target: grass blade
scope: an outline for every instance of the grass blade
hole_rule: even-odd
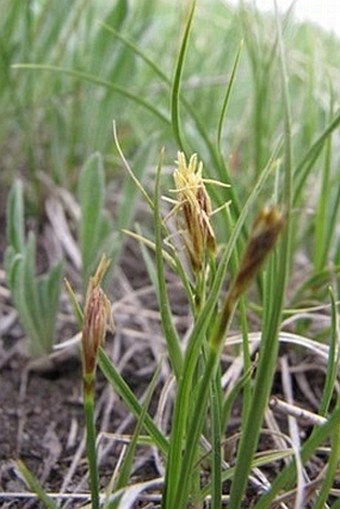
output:
[[[335,129],[339,126],[340,122],[340,110],[338,110],[333,119],[319,136],[308,150],[307,152],[300,162],[298,163],[294,172],[294,180],[296,180],[296,184],[294,188],[293,204],[295,205],[298,201],[301,195],[304,185],[311,170],[313,166],[320,154],[322,150],[327,139]]]
[[[14,250],[17,253],[23,252],[25,239],[24,228],[24,213],[23,190],[23,186],[22,181],[16,180],[9,194],[7,208],[7,242]]]
[[[142,406],[127,384],[116,369],[103,349],[100,347],[98,361],[100,368],[107,379],[114,389],[122,398],[132,414],[139,418],[143,412],[143,408]],[[144,419],[144,427],[158,448],[166,455],[168,451],[168,442],[153,420],[147,412]]]
[[[114,487],[115,491],[125,487],[129,481],[135,452],[139,437],[143,428],[144,420],[146,414],[156,387],[160,374],[161,364],[158,365],[148,387],[144,403],[142,412],[138,421],[131,440],[128,447],[123,463],[120,468],[119,476]],[[105,506],[105,509],[114,509],[119,506],[119,500],[115,500],[114,502]]]
[[[221,509],[222,505],[221,499],[222,491],[222,448],[221,437],[223,428],[222,427],[222,404],[221,375],[219,368],[210,388],[210,402],[212,425],[212,453],[211,482],[212,486],[211,497],[211,509]]]
[[[330,134],[325,143],[325,154],[322,175],[322,181],[319,200],[316,212],[315,223],[315,246],[314,263],[315,271],[318,272],[324,268],[327,261],[327,256],[329,249],[334,222],[330,222],[327,211],[331,197],[331,183],[330,179],[332,159],[332,135]],[[330,116],[332,117],[334,99],[331,94]]]
[[[174,137],[180,150],[185,152],[183,136],[181,131],[180,118],[179,104],[181,77],[182,77],[183,69],[189,38],[195,7],[195,0],[193,0],[190,9],[179,53],[178,55],[171,94],[171,121]]]
[[[102,239],[101,222],[105,200],[105,178],[103,162],[100,154],[97,153],[90,156],[85,163],[79,176],[78,194],[81,207],[80,238],[80,247],[82,256],[83,282],[87,282],[89,277],[92,272],[98,256],[98,248]]]
[[[216,144],[219,153],[222,159],[221,143],[223,126],[224,119],[226,114],[229,103],[230,98],[236,76],[237,71],[242,50],[243,46],[243,41],[242,41],[237,52],[235,57],[233,66],[232,68],[230,80],[229,80],[224,99],[218,124],[217,133],[217,140]]]
[[[180,344],[178,334],[174,326],[172,318],[169,300],[167,293],[164,266],[164,262],[162,252],[162,219],[161,219],[159,206],[160,202],[160,180],[162,160],[162,156],[157,169],[155,187],[154,216],[155,234],[156,259],[158,290],[160,311],[162,319],[162,324],[167,344],[170,360],[176,377],[178,380],[182,372],[183,364],[183,358]]]
[[[18,459],[17,464],[19,469],[26,482],[29,486],[32,491],[36,493],[37,496],[45,506],[48,509],[58,509],[59,506],[51,499],[43,489],[40,484],[37,478],[30,472],[22,461]]]
[[[95,85],[101,86],[107,89],[131,100],[148,111],[156,117],[163,123],[170,126],[170,120],[161,112],[151,104],[144,100],[140,95],[134,94],[123,87],[104,79],[99,78],[93,74],[82,71],[59,66],[44,64],[13,64],[12,69],[37,70],[63,74],[86,81]]]
[[[329,410],[329,406],[331,402],[336,381],[339,363],[339,339],[338,318],[337,305],[334,294],[330,287],[329,292],[331,300],[332,319],[331,324],[330,343],[328,363],[322,398],[319,411],[319,415],[325,416]]]
[[[315,452],[318,447],[330,436],[336,432],[339,428],[340,420],[340,406],[338,406],[328,420],[327,423],[319,427],[306,441],[302,447],[301,452],[301,458],[304,464],[306,463]],[[288,489],[293,486],[296,478],[296,467],[295,462],[292,462],[287,465],[275,479],[272,484],[271,489],[268,493],[264,494],[254,507],[254,509],[268,509],[275,497],[283,488]]]
[[[340,336],[338,325],[338,313],[334,295],[330,289],[330,293],[332,304],[332,327],[330,351],[328,367],[320,412],[321,415],[325,415],[328,410],[336,383],[337,370],[339,362],[339,356],[338,347]],[[331,440],[330,455],[327,466],[326,474],[321,486],[318,497],[314,504],[314,509],[323,509],[330,494],[330,491],[336,478],[340,455],[340,426],[336,426],[331,435]],[[340,398],[338,394],[336,407],[340,407]]]

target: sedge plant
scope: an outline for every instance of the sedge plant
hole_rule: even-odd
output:
[[[153,211],[155,224],[155,244],[140,235],[134,235],[142,244],[154,250],[156,255],[157,290],[169,356],[177,382],[169,445],[164,451],[166,464],[162,508],[174,508],[201,507],[209,494],[211,507],[222,508],[224,481],[232,480],[230,503],[239,509],[251,468],[284,457],[288,452],[269,453],[256,460],[256,447],[272,382],[278,350],[278,327],[282,306],[277,291],[283,297],[287,255],[287,216],[283,206],[269,205],[261,209],[252,227],[235,275],[225,295],[223,291],[223,283],[246,218],[276,165],[270,161],[250,194],[234,227],[229,242],[220,251],[213,227],[210,199],[205,186],[202,165],[195,154],[187,161],[183,153],[179,153],[174,175],[176,200],[171,199],[173,211],[162,219],[160,212],[160,186],[161,164],[157,172],[155,199],[149,203]],[[256,376],[244,409],[244,434],[241,439],[235,467],[229,467],[223,460],[221,451],[231,406],[236,395],[224,396],[221,385],[220,358],[225,345],[228,329],[239,301],[257,275],[267,257],[272,252],[266,273],[264,290],[266,299],[270,299],[264,318],[264,326]],[[170,307],[166,292],[164,262],[176,271],[184,283],[193,316],[193,325],[184,351],[178,347],[178,335],[173,325]],[[322,430],[317,430],[302,450],[302,460],[306,461],[327,435],[335,433],[339,415],[337,409]],[[176,215],[178,232],[182,240],[187,260],[183,261],[177,245],[172,244],[166,225],[172,215]],[[289,477],[291,483],[294,466],[292,462],[290,467],[273,486],[272,497]],[[249,384],[251,372],[246,373],[236,389],[236,393]],[[281,246],[277,253],[274,248],[281,233],[286,247]],[[206,470],[210,473],[209,481],[202,485],[202,473]],[[269,507],[264,501],[273,499],[266,495],[259,507]],[[330,466],[329,479],[334,477],[334,469]],[[328,372],[334,383],[334,368]],[[189,264],[190,271],[182,267],[182,263]],[[333,319],[334,327],[337,320],[335,312]],[[331,355],[337,365],[337,355]],[[327,393],[328,397],[333,392],[331,388]],[[218,263],[215,256],[219,252]]]
[[[49,354],[52,350],[55,340],[56,321],[63,273],[63,264],[60,260],[44,274],[36,276],[36,235],[31,231],[25,237],[24,212],[24,193],[22,181],[16,180],[13,185],[8,197],[7,210],[7,237],[8,245],[5,255],[5,264],[8,284],[19,318],[28,340],[28,351],[33,358]]]
[[[238,272],[225,297],[221,308],[215,306],[215,313],[207,318],[203,328],[196,330],[198,319],[195,325],[184,356],[182,375],[179,379],[174,406],[174,412],[165,484],[164,508],[186,507],[190,496],[194,504],[199,502],[200,484],[200,471],[195,463],[199,462],[199,441],[207,415],[211,412],[211,428],[216,446],[221,447],[219,439],[221,423],[221,388],[218,382],[218,365],[226,334],[238,301],[256,275],[263,262],[274,246],[277,238],[284,224],[284,214],[276,207],[263,208],[255,222],[243,257]],[[183,154],[179,153],[178,166],[174,174],[178,198],[178,212],[184,219],[183,236],[195,281],[193,288],[195,307],[194,312],[198,317],[210,293],[209,280],[210,273],[215,273],[216,241],[210,219],[211,211],[210,200],[202,178],[202,164],[197,165],[197,155],[192,156],[188,165]],[[218,506],[221,495],[221,470],[211,457],[215,486],[213,493],[213,505]],[[222,460],[216,448],[217,457]]]

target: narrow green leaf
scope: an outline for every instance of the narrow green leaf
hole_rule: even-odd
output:
[[[43,317],[42,310],[40,306],[38,288],[38,281],[35,268],[36,258],[36,240],[33,232],[29,232],[27,243],[25,249],[22,268],[22,286],[21,291],[26,302],[36,330],[38,335],[39,345],[32,345],[39,348],[45,353],[44,347],[46,331],[43,322]]]
[[[59,305],[59,299],[61,288],[62,279],[63,273],[63,263],[59,262],[51,268],[47,275],[48,297],[51,309],[51,314],[55,316]]]
[[[227,86],[225,95],[218,124],[217,131],[217,140],[216,144],[220,155],[223,159],[221,148],[221,144],[223,124],[227,110],[231,94],[235,79],[243,46],[243,41],[242,41],[237,52],[235,57],[234,62],[231,73],[230,79]]]
[[[24,214],[23,191],[23,185],[20,180],[16,180],[11,189],[8,197],[7,206],[7,243],[13,248],[16,253],[22,253],[24,249],[25,238],[24,229]]]
[[[58,509],[59,506],[52,500],[44,490],[40,484],[37,478],[30,472],[22,461],[18,459],[17,464],[19,469],[26,482],[29,486],[32,491],[36,494],[39,500],[44,504],[47,509]]]
[[[138,419],[143,412],[143,408],[142,406],[125,381],[116,369],[114,365],[110,360],[104,350],[100,347],[98,361],[100,369],[101,369],[104,375],[117,393],[122,398],[129,409]],[[165,454],[167,454],[168,448],[168,442],[153,420],[147,412],[144,419],[144,428],[150,436],[157,447]]]
[[[221,377],[221,370],[218,369],[214,378],[211,384],[210,393],[210,407],[212,426],[212,450],[211,461],[212,465],[211,470],[211,484],[212,488],[211,495],[211,509],[221,509],[222,505],[221,497],[222,493],[222,436],[224,429],[222,426],[222,400]]]
[[[107,22],[102,22],[101,24],[106,31],[107,31],[121,42],[128,48],[137,56],[141,58],[147,65],[151,69],[153,70],[158,77],[162,81],[170,86],[171,85],[171,81],[163,72],[160,67],[139,48],[134,42],[123,35],[111,26],[108,25]]]
[[[44,335],[40,339],[41,345],[45,352],[47,353],[51,351],[53,347],[54,339],[54,332],[55,322],[56,316],[51,314],[52,310],[49,303],[48,287],[47,274],[38,278],[37,279],[37,288],[39,304],[40,319],[43,325],[44,329]]]
[[[186,509],[189,492],[191,485],[192,473],[194,465],[194,461],[198,451],[198,444],[203,425],[204,417],[207,411],[207,402],[211,386],[211,382],[219,357],[218,352],[211,348],[209,352],[203,375],[200,382],[198,395],[193,413],[190,417],[190,422],[187,434],[185,447],[181,459],[181,463],[178,467],[179,473],[176,486],[168,486],[173,490],[173,494],[169,503],[166,507],[173,509]],[[214,502],[216,505],[216,494],[214,494]],[[222,481],[218,480],[219,484]]]
[[[183,151],[185,151],[184,146],[184,142],[180,124],[180,115],[179,106],[180,88],[181,80],[189,38],[195,7],[195,0],[193,0],[190,9],[183,37],[181,46],[180,48],[176,65],[171,95],[171,120],[174,136],[179,148]]]
[[[46,352],[50,352],[53,346],[55,337],[55,331],[56,321],[59,304],[59,299],[61,288],[63,272],[63,264],[60,262],[52,267],[47,274],[44,275],[39,278],[37,283],[38,285],[39,299],[41,310],[41,319],[44,324],[46,343]]]
[[[298,163],[294,172],[294,181],[296,181],[296,185],[294,187],[294,191],[293,204],[295,205],[298,201],[300,197],[306,181],[314,164],[319,156],[322,150],[327,139],[335,129],[339,126],[340,122],[340,111],[339,109],[332,121],[328,124],[324,130],[318,137],[306,153],[299,163]]]
[[[140,189],[139,185],[135,182],[133,178],[125,179],[124,180],[118,212],[116,227],[118,231],[125,229],[129,229],[133,218],[137,201],[138,193]],[[144,141],[139,147],[132,161],[131,165],[134,169],[134,175],[140,184],[143,179],[149,163],[154,160],[155,150],[155,146],[157,146],[157,140],[156,136],[151,136],[151,138]]]
[[[338,314],[337,305],[332,288],[329,288],[329,293],[331,301],[331,311],[332,315],[330,339],[330,344],[327,368],[326,379],[324,385],[322,398],[319,411],[319,415],[326,416],[333,396],[338,371],[339,361],[339,341],[340,339],[338,325]]]
[[[322,482],[316,501],[314,502],[313,509],[321,509],[325,508],[329,498],[331,495],[331,490],[334,484],[337,480],[338,469],[340,457],[340,426],[336,426],[333,431],[330,438],[331,438],[330,456],[329,455],[325,477]],[[339,397],[338,395],[337,407],[340,403]]]
[[[224,398],[221,414],[221,428],[225,430],[228,425],[231,413],[232,407],[236,399],[243,387],[250,385],[252,373],[254,368],[250,367],[235,384]]]
[[[162,320],[162,324],[168,349],[170,360],[176,377],[178,380],[182,372],[183,362],[183,358],[178,334],[173,323],[171,309],[167,292],[163,258],[162,251],[162,220],[160,214],[160,180],[162,160],[162,155],[157,169],[155,186],[154,211],[155,237],[156,255],[156,260],[158,287],[159,304]]]
[[[99,215],[105,200],[105,178],[102,157],[99,153],[95,153],[88,158],[83,167],[80,174],[79,179],[78,193],[80,202],[84,214],[84,219],[91,220],[94,222],[94,226],[96,226],[99,220]],[[96,233],[92,231],[88,232],[86,230],[81,232],[85,240],[91,240]],[[81,228],[85,229],[88,225],[85,225]],[[89,206],[92,210],[88,211]]]
[[[325,152],[321,183],[320,196],[316,207],[315,224],[315,238],[314,263],[315,271],[318,272],[322,270],[326,264],[328,251],[331,238],[330,230],[334,224],[330,223],[328,215],[328,209],[331,198],[331,188],[330,181],[332,158],[332,137],[330,133],[325,143]],[[333,106],[333,99],[331,99],[330,111],[330,115],[332,118]]]
[[[164,114],[151,104],[144,100],[140,95],[129,92],[127,88],[118,85],[107,80],[101,79],[96,76],[89,73],[57,66],[41,64],[15,64],[11,66],[14,69],[39,70],[65,74],[103,87],[127,98],[141,106],[152,114],[164,123],[169,125],[170,121]]]
[[[66,277],[64,280],[65,287],[73,308],[74,315],[80,328],[82,328],[84,319],[84,315],[80,305],[75,294],[71,285],[67,279]]]
[[[123,151],[120,145],[118,138],[117,130],[115,121],[113,121],[113,132],[114,142],[117,149],[119,155],[122,161],[127,172],[149,206],[152,211],[154,207],[153,201],[143,186],[139,178],[135,174],[131,168],[127,160],[124,155]]]
[[[301,449],[301,458],[304,464],[314,455],[317,449],[328,437],[337,432],[340,428],[340,406],[337,406],[335,410],[324,425],[318,427],[310,436],[303,445]],[[272,482],[270,491],[263,495],[253,508],[255,509],[268,509],[276,496],[283,488],[290,489],[294,484],[296,480],[296,468],[295,461],[288,464],[276,477],[274,481]]]
[[[139,418],[130,442],[123,462],[120,468],[119,476],[113,490],[117,491],[127,485],[129,481],[133,464],[134,457],[137,445],[138,445],[139,437],[143,428],[144,420],[146,414],[158,382],[161,368],[161,364],[159,363],[151,380],[147,390],[145,399],[142,408],[142,412]],[[108,504],[104,509],[114,509],[119,506],[119,500],[115,500],[114,502]]]
[[[340,209],[340,186],[336,185],[338,184],[337,180],[338,178],[336,175],[334,182],[337,189],[335,197],[329,202],[328,200],[328,205],[330,212],[326,227],[325,226],[326,234],[325,238],[322,244],[324,255],[324,265],[328,261],[331,255],[332,242],[337,239],[337,234],[336,234]],[[324,196],[322,195],[321,201],[325,200]],[[336,257],[333,258],[336,260]]]
[[[85,163],[80,174],[79,180],[78,193],[81,206],[80,239],[83,267],[83,281],[87,281],[91,273],[92,267],[98,254],[98,249],[100,245],[100,238],[103,233],[102,229],[101,218],[105,202],[105,175],[101,154],[97,153],[90,156]]]
[[[117,0],[113,5],[111,9],[106,16],[105,20],[102,24],[103,26],[112,27],[112,30],[118,31],[122,28],[125,21],[127,17],[128,11],[128,4],[127,0]],[[104,55],[107,50],[110,49],[110,42],[103,30],[99,30],[96,36],[94,43],[94,55]]]
[[[285,450],[273,451],[271,450],[264,453],[259,453],[258,456],[253,459],[252,465],[252,469],[263,466],[268,465],[276,461],[280,461],[284,460],[293,456],[293,451],[290,449],[283,449]],[[231,467],[226,470],[222,472],[222,481],[231,481],[235,474],[235,467]],[[201,496],[200,500],[203,501],[211,492],[211,484],[210,482],[201,490]]]
[[[30,350],[33,356],[37,356],[41,354],[39,332],[36,328],[29,305],[29,303],[26,298],[24,290],[24,260],[22,255],[16,255],[12,260],[10,271],[7,275],[12,296],[15,305],[18,312],[20,321],[23,327],[25,332],[30,340]]]
[[[14,292],[15,284],[15,276],[18,264],[22,262],[23,257],[22,253],[18,253],[14,250],[12,246],[10,246],[6,249],[5,258],[5,262],[6,276],[8,284],[12,292]]]

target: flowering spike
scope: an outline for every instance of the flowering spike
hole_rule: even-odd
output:
[[[284,213],[274,206],[267,206],[261,210],[257,218],[254,223],[250,238],[246,247],[245,253],[241,262],[240,267],[235,279],[228,292],[221,312],[219,324],[211,340],[211,346],[217,350],[221,345],[223,341],[225,333],[232,317],[234,309],[240,297],[247,289],[252,280],[254,279],[265,259],[272,250],[281,231],[285,223]]]
[[[83,355],[84,365],[84,373],[93,375],[95,371],[97,359],[98,349],[103,343],[105,338],[107,326],[114,331],[114,325],[111,310],[111,304],[108,298],[100,286],[102,280],[108,268],[110,261],[104,256],[101,261],[94,276],[91,277],[87,288],[84,312],[84,318],[82,334]]]
[[[236,299],[243,293],[260,268],[268,254],[273,248],[276,242],[278,236],[284,225],[285,221],[283,212],[274,206],[265,206],[260,212],[254,223],[250,238],[247,245],[245,253],[241,262],[239,270],[233,287],[233,291]]]
[[[178,201],[178,206],[182,211],[184,218],[184,239],[192,267],[194,272],[198,272],[202,269],[207,251],[211,254],[215,255],[216,251],[216,244],[215,235],[210,222],[210,216],[212,211],[210,198],[206,190],[202,177],[203,166],[202,162],[198,162],[196,153],[190,157],[189,164],[187,164],[184,153],[178,152],[178,166],[174,173],[174,177]]]

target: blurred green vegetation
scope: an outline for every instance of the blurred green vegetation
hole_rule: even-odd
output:
[[[131,156],[153,136],[151,161],[161,145],[170,147],[172,160],[175,149],[170,124],[170,89],[179,42],[189,3],[150,0],[103,2],[83,0],[52,2],[41,0],[29,0],[23,3],[4,0],[1,24],[1,96],[2,118],[0,136],[3,158],[2,178],[8,183],[15,173],[23,173],[34,180],[40,171],[47,172],[58,184],[74,189],[78,169],[89,155],[96,151],[103,153],[112,177],[117,169],[112,142],[112,119],[117,121],[124,150]],[[223,154],[236,178],[234,184],[241,190],[263,168],[282,129],[282,105],[276,49],[275,20],[243,8],[239,11],[217,1],[200,0],[197,7],[181,85],[181,94],[191,106],[212,141],[216,135],[216,125],[235,54],[243,38],[245,43],[222,140]],[[338,86],[340,46],[335,38],[310,25],[296,26],[289,17],[284,22],[284,34],[287,47],[294,130],[294,153],[302,155],[324,126],[329,115],[329,99],[332,87]],[[207,148],[188,109],[181,107],[183,128],[191,148],[209,161]],[[30,70],[11,67],[19,63],[51,65],[55,70]],[[144,61],[135,48],[154,63],[153,68]],[[75,72],[72,76],[56,69],[61,68]],[[217,172],[209,163],[208,172]],[[94,80],[101,80],[107,84],[95,84]],[[136,101],[146,101],[144,107]]]

